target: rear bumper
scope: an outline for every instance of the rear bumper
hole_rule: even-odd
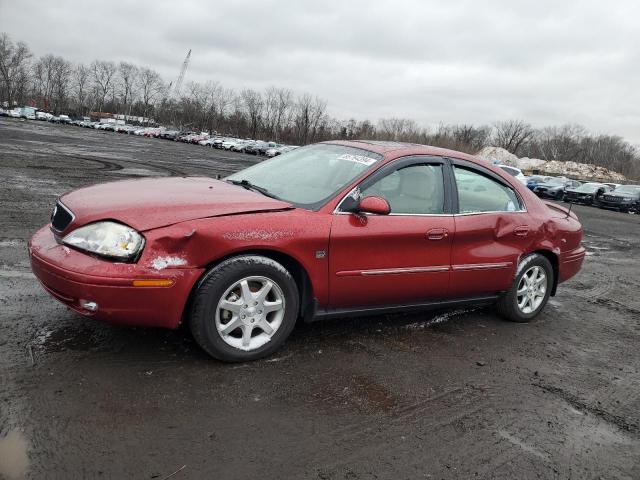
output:
[[[560,253],[559,266],[559,276],[558,283],[563,282],[569,279],[578,273],[582,266],[586,253],[586,249],[581,246],[576,249]]]
[[[179,327],[187,300],[193,286],[202,273],[203,269],[191,268],[168,268],[160,272],[144,269],[136,264],[115,263],[95,258],[58,244],[47,226],[38,231],[29,242],[29,252],[32,270],[46,291],[62,303],[82,315],[113,324],[175,328]],[[133,286],[133,280],[157,280],[168,279],[172,281],[171,286],[161,287]],[[94,312],[84,307],[85,302],[94,302],[98,306]]]

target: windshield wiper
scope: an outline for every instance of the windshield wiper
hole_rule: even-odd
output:
[[[263,187],[258,186],[245,179],[239,180],[231,180],[227,179],[226,181],[235,185],[241,186],[247,189],[256,191],[270,198],[279,199],[278,197]]]

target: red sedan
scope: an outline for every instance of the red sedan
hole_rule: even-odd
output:
[[[558,205],[541,201],[517,180],[484,161],[462,153],[424,146],[384,142],[355,141],[322,143],[304,147],[253,166],[219,181],[209,178],[169,178],[118,181],[84,188],[63,195],[55,206],[51,222],[34,235],[28,245],[33,271],[49,294],[82,315],[117,324],[175,328],[186,320],[200,346],[215,358],[228,361],[244,361],[266,356],[282,345],[300,317],[307,320],[474,303],[493,303],[504,318],[524,323],[539,314],[560,283],[577,274],[585,257],[582,228],[575,215]]]

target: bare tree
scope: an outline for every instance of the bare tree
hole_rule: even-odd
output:
[[[143,106],[143,117],[147,117],[151,106],[160,95],[166,88],[160,76],[156,71],[149,68],[142,68],[139,73],[139,81],[140,93]]]
[[[137,66],[131,63],[125,62],[120,62],[118,70],[123,103],[123,111],[125,115],[129,115],[132,101],[135,94],[139,75],[139,70]]]
[[[96,60],[90,66],[92,77],[98,98],[99,111],[102,112],[107,96],[111,91],[112,97],[114,96],[113,92],[114,92],[113,86],[115,74],[117,69],[114,62]]]
[[[79,64],[72,70],[72,79],[73,87],[76,103],[76,108],[82,116],[86,113],[86,101],[87,99],[90,76],[90,70],[85,64]]]
[[[53,64],[53,71],[52,76],[54,109],[57,113],[68,108],[68,103],[70,80],[72,72],[72,67],[71,63],[61,57],[56,57]]]
[[[0,35],[0,80],[2,80],[2,88],[0,92],[7,101],[10,108],[19,98],[20,100],[26,90],[28,81],[28,64],[32,55],[27,45],[23,42],[19,42],[14,44],[5,32]]]
[[[509,120],[505,121],[497,122],[494,125],[494,135],[493,142],[494,146],[500,147],[505,149],[511,153],[517,155],[524,144],[526,142],[533,136],[534,131],[530,124],[522,120]]]
[[[241,97],[244,108],[248,117],[249,131],[251,138],[257,138],[258,130],[261,124],[264,107],[264,102],[262,96],[258,91],[251,89],[244,89],[241,93],[240,97]]]

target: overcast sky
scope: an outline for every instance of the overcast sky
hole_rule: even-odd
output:
[[[16,40],[25,40],[37,56],[51,52],[73,61],[89,62],[95,59],[125,60],[155,68],[168,80],[175,80],[188,49],[193,50],[185,81],[217,80],[229,88],[280,86],[321,96],[329,101],[329,113],[343,119],[356,118],[410,117],[427,126],[442,122],[483,124],[506,118],[522,118],[537,126],[579,122],[595,132],[618,134],[640,144],[640,2],[636,0],[595,1],[585,0],[479,0],[457,1],[292,0],[142,1],[57,1],[0,0],[0,29]]]

